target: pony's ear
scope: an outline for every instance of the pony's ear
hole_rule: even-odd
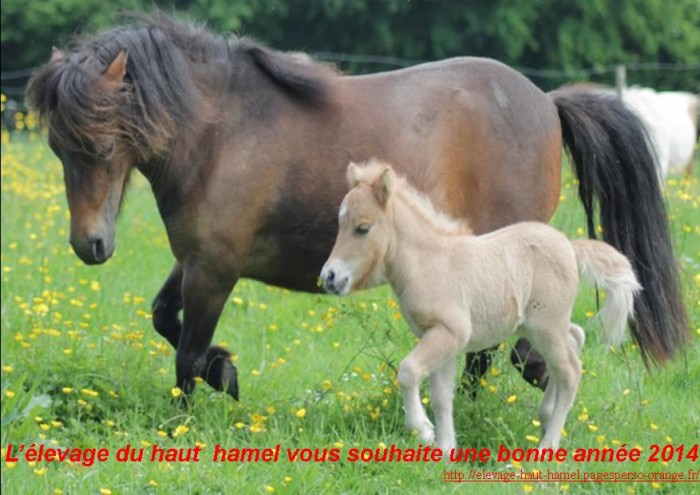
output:
[[[53,48],[52,46],[52,53],[50,58],[49,63],[53,63],[58,61],[64,59],[65,57],[64,53],[59,49],[54,46]]]
[[[346,178],[349,188],[352,189],[359,183],[359,174],[360,170],[358,166],[354,162],[350,162],[347,168],[346,174]]]
[[[395,180],[395,174],[392,168],[387,165],[383,170],[379,177],[373,186],[373,192],[375,197],[381,206],[384,207],[387,203],[394,190]]]
[[[127,61],[128,57],[126,51],[122,50],[115,58],[111,63],[107,69],[103,74],[103,78],[104,77],[111,81],[119,83],[123,82],[126,73]]]

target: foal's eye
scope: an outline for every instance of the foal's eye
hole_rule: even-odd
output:
[[[355,233],[360,236],[363,236],[368,234],[371,228],[371,225],[367,224],[361,224],[355,228]]]

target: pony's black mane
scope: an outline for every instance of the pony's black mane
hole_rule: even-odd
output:
[[[70,149],[99,154],[100,143],[114,137],[116,128],[143,157],[164,151],[176,134],[199,123],[208,103],[204,95],[214,87],[225,88],[235,69],[234,54],[246,54],[257,67],[292,97],[309,101],[323,101],[328,92],[328,79],[334,72],[323,64],[274,51],[250,39],[232,36],[227,39],[209,32],[200,26],[175,20],[160,11],[150,15],[133,14],[134,24],[111,29],[96,35],[75,40],[68,54],[55,57],[35,72],[29,84],[27,93],[29,103],[50,126],[55,144]],[[128,55],[126,75],[122,84],[115,90],[108,90],[99,84],[101,76],[122,50]]]

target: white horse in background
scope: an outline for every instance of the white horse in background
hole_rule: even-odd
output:
[[[632,318],[635,295],[641,289],[627,258],[606,243],[590,240],[569,241],[562,233],[543,223],[518,223],[481,236],[475,236],[466,225],[436,211],[428,199],[395,174],[390,165],[374,160],[363,166],[349,165],[347,173],[350,189],[340,206],[338,238],[321,274],[325,290],[338,295],[388,282],[398,297],[402,314],[420,341],[400,365],[398,377],[402,392],[408,428],[417,430],[423,442],[433,442],[437,432],[437,444],[447,456],[457,445],[452,416],[457,355],[465,350],[478,351],[495,345],[515,334],[526,337],[543,357],[551,374],[539,411],[544,434],[539,448],[557,448],[567,415],[574,401],[581,374],[580,354],[585,338],[583,330],[570,320],[579,285],[579,272],[590,282],[608,290],[607,301],[600,314],[607,341],[615,345],[621,342],[628,319]],[[430,421],[420,399],[418,386],[429,375],[430,390],[437,428]]]
[[[700,97],[691,93],[681,92],[657,92],[652,89],[637,86],[623,89],[622,100],[640,116],[648,131],[657,154],[661,178],[665,178],[668,173],[684,170],[688,173],[692,173],[693,155],[697,137],[698,123],[698,118],[700,111]]]

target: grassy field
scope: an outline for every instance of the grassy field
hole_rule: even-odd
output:
[[[293,293],[244,280],[236,287],[220,321],[214,340],[234,351],[241,387],[241,403],[201,385],[196,391],[192,407],[186,411],[173,404],[174,352],[151,328],[149,304],[174,262],[148,186],[141,177],[135,177],[117,228],[117,252],[105,267],[83,267],[66,243],[69,222],[59,162],[37,134],[10,135],[2,131],[2,408],[2,492],[7,494],[242,493],[498,493],[698,493],[700,485],[659,483],[581,484],[504,483],[484,485],[447,484],[442,481],[445,469],[588,471],[683,472],[700,467],[690,460],[648,463],[649,445],[691,446],[700,436],[700,189],[697,178],[670,177],[667,184],[670,218],[683,272],[683,283],[692,324],[692,340],[687,353],[663,369],[646,372],[637,351],[628,343],[624,352],[607,350],[591,317],[596,307],[593,289],[583,289],[574,318],[584,324],[589,336],[583,358],[585,374],[562,441],[565,449],[604,447],[641,447],[643,460],[635,463],[566,462],[559,464],[485,462],[478,464],[348,462],[346,457],[351,448],[418,447],[418,439],[404,429],[401,402],[396,383],[396,367],[414,343],[387,288],[365,292],[346,299]],[[541,433],[535,418],[541,394],[520,379],[504,351],[499,352],[476,401],[459,394],[455,407],[459,446],[497,449],[500,443],[510,448],[535,446]],[[109,449],[109,460],[86,467],[77,462],[7,462],[8,444],[32,446]],[[573,237],[583,237],[584,224],[571,175],[564,178],[561,206],[553,223]],[[279,462],[212,462],[216,444],[226,448],[281,448]],[[150,462],[153,446],[201,449],[200,462]],[[340,462],[290,462],[286,448],[339,449]],[[127,445],[144,451],[143,462],[117,463],[116,452]]]

